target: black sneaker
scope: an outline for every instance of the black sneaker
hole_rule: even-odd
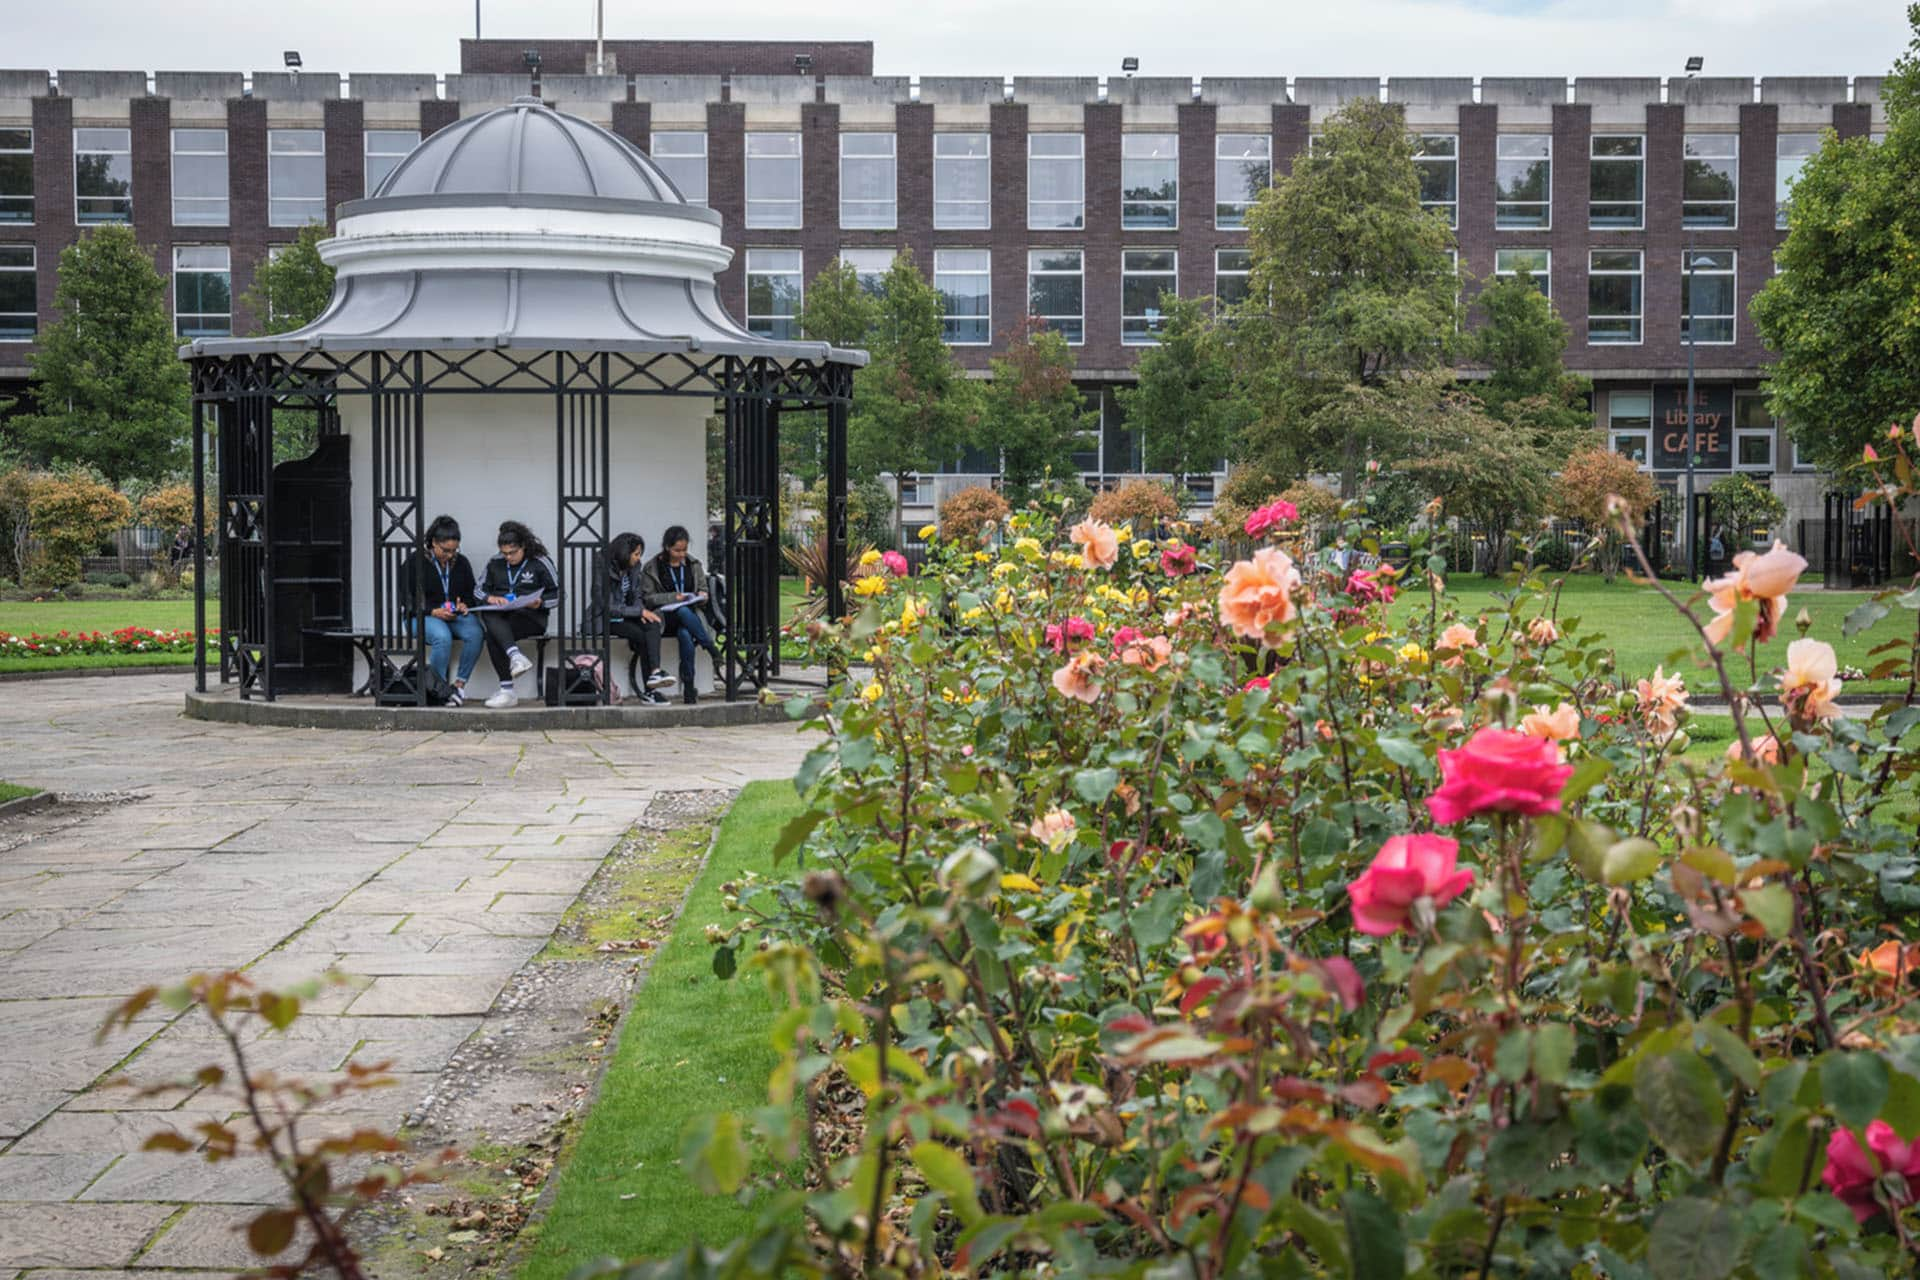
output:
[[[675,678],[666,674],[663,670],[656,668],[646,677],[645,685],[648,690],[655,690],[676,684]]]
[[[684,703],[687,705],[695,705],[698,701],[698,695],[694,688],[689,686],[684,693]]]
[[[637,700],[646,705],[666,705],[669,700],[658,692],[652,689],[646,689],[639,694]]]

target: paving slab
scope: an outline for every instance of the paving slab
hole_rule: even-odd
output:
[[[178,715],[189,675],[165,674],[13,684],[0,702],[0,740],[9,744],[8,779],[57,793],[123,796],[84,808],[67,805],[0,822],[0,1100],[0,1279],[73,1280],[170,1271],[170,1280],[194,1280],[252,1265],[242,1231],[260,1203],[279,1202],[278,1177],[257,1158],[221,1163],[139,1149],[163,1128],[197,1139],[196,1125],[240,1114],[230,1092],[181,1081],[225,1054],[205,1016],[150,1007],[132,1025],[95,1037],[110,1009],[140,987],[231,966],[265,987],[287,987],[335,969],[355,977],[317,993],[288,1032],[249,1035],[249,1065],[327,1084],[348,1061],[392,1061],[393,1087],[346,1095],[315,1111],[309,1133],[395,1126],[415,1109],[514,973],[536,953],[600,863],[660,791],[732,790],[748,779],[790,777],[811,743],[785,725],[444,734],[391,730],[364,733],[202,723]],[[514,818],[497,820],[499,781],[513,778]]]

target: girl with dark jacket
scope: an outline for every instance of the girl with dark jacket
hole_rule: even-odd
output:
[[[417,611],[423,615],[429,665],[442,679],[448,679],[452,645],[456,639],[461,643],[460,663],[446,705],[462,706],[466,684],[477,663],[484,643],[481,616],[468,611],[477,585],[470,561],[460,552],[461,528],[451,516],[437,516],[426,532],[425,545],[413,555],[401,584],[401,610],[411,618]]]
[[[501,523],[496,542],[500,553],[491,559],[475,591],[475,603],[494,607],[480,612],[489,657],[500,680],[500,690],[484,704],[490,708],[510,708],[518,703],[515,679],[534,665],[519,649],[518,640],[546,634],[550,608],[560,595],[556,569],[545,548],[523,522],[510,520]]]
[[[663,703],[667,700],[656,691],[674,682],[661,670],[660,659],[663,624],[661,616],[645,606],[642,599],[645,549],[644,538],[634,532],[623,532],[612,538],[608,552],[607,614],[609,634],[627,641],[640,653],[645,672],[644,685],[637,695],[643,703]]]
[[[647,562],[641,583],[641,601],[663,618],[663,636],[678,638],[680,656],[680,681],[685,703],[697,703],[695,683],[695,648],[706,650],[715,665],[716,674],[722,669],[723,659],[700,609],[709,602],[696,599],[709,591],[707,577],[699,561],[688,555],[688,530],[678,525],[669,527],[663,535],[661,552]]]

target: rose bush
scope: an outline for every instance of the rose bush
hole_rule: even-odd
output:
[[[33,633],[24,636],[0,632],[0,657],[54,659],[80,655],[126,655],[193,653],[195,634],[191,629],[180,630],[127,627],[108,633],[98,631],[72,632],[64,630],[48,635]],[[217,633],[210,628],[209,636]]]
[[[1920,1032],[1904,967],[1861,963],[1920,907],[1910,799],[1920,710],[1914,691],[1861,718],[1827,716],[1833,673],[1805,653],[1782,691],[1783,645],[1757,637],[1761,605],[1793,584],[1748,581],[1718,648],[1706,640],[1707,601],[1684,602],[1698,635],[1692,662],[1642,688],[1537,579],[1517,584],[1503,610],[1465,620],[1436,592],[1406,621],[1272,545],[1214,575],[1103,525],[1066,532],[1045,513],[1021,512],[1001,553],[936,542],[920,575],[881,583],[846,625],[815,629],[824,657],[872,672],[792,709],[826,732],[796,780],[810,807],[778,839],[785,875],[735,886],[733,923],[713,930],[716,971],[764,979],[780,1003],[768,1108],[692,1131],[686,1165],[704,1188],[743,1193],[749,1140],[799,1175],[755,1183],[765,1214],[754,1233],[646,1266],[645,1275],[1018,1275],[1696,1278],[1907,1274],[1916,1221],[1906,1180],[1920,1126]],[[1690,685],[1731,701],[1734,748],[1690,750]],[[1417,541],[1404,591],[1431,588],[1446,560]],[[833,1125],[848,1091],[865,1102],[852,1138]],[[1911,675],[1914,637],[1875,676]]]

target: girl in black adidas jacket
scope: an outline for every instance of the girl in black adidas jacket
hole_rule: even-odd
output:
[[[488,654],[500,682],[500,690],[484,704],[493,709],[517,705],[516,677],[532,668],[533,662],[519,650],[518,640],[546,634],[550,609],[560,594],[557,572],[547,550],[523,523],[511,520],[501,523],[497,537],[498,554],[490,560],[475,592],[475,604],[495,606],[478,614],[484,630]]]

